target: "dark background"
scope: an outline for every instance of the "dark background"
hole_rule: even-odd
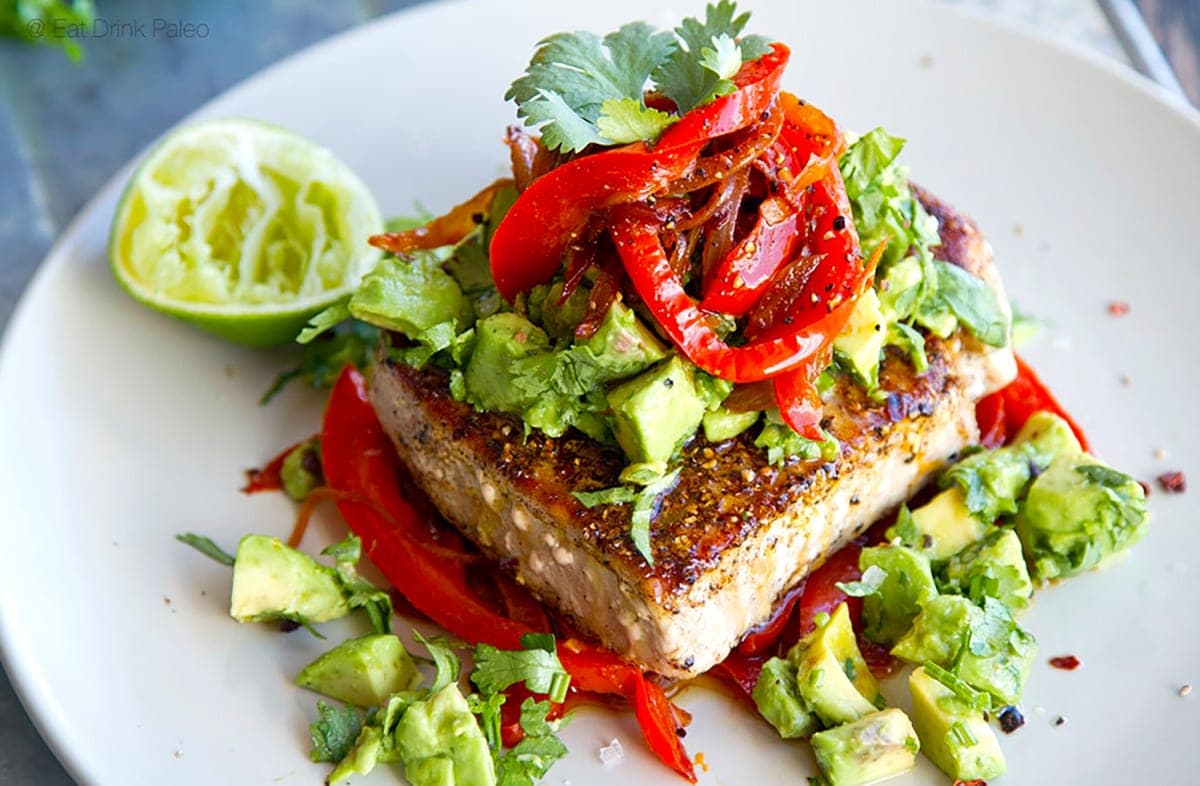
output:
[[[0,40],[0,284],[0,333],[6,325],[18,297],[58,234],[85,203],[122,165],[189,112],[250,74],[320,39],[424,0],[264,0],[254,2],[183,0],[169,5],[151,0],[97,0],[99,16],[130,20],[166,17],[205,22],[213,32],[206,38],[113,39],[85,42],[83,62],[74,64],[58,49]],[[5,677],[0,674],[0,784],[7,786],[69,786],[72,782],[34,730]],[[1136,0],[1193,103],[1200,105],[1200,0]]]

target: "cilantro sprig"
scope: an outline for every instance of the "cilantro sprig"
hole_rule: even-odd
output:
[[[504,98],[517,101],[518,114],[530,127],[539,127],[545,147],[564,152],[577,152],[591,145],[613,145],[655,139],[681,115],[735,89],[731,79],[745,62],[757,59],[770,49],[768,40],[760,36],[738,37],[749,20],[749,12],[738,14],[735,1],[721,0],[706,7],[705,19],[687,18],[671,32],[658,31],[645,22],[632,22],[603,37],[587,32],[560,33],[541,40],[525,73],[514,82]],[[645,104],[646,90],[653,90],[675,103],[674,114]]]

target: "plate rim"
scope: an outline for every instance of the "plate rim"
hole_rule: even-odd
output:
[[[31,305],[49,284],[53,269],[66,263],[72,248],[78,245],[84,228],[113,196],[119,192],[134,169],[162,139],[206,113],[212,104],[273,76],[296,61],[349,45],[356,37],[367,35],[376,27],[427,16],[449,13],[488,0],[424,0],[420,4],[395,11],[338,32],[295,51],[245,77],[217,93],[170,125],[112,174],[68,222],[42,258],[14,305],[0,339],[0,386],[7,382],[16,333],[24,331]],[[1113,58],[1078,41],[1056,35],[1023,20],[1006,18],[982,9],[932,0],[905,0],[931,13],[956,18],[956,24],[974,24],[988,30],[988,34],[1027,39],[1046,49],[1075,60],[1147,98],[1190,125],[1200,143],[1200,107],[1192,106],[1185,98]],[[81,784],[96,782],[69,736],[64,717],[68,712],[48,681],[47,675],[19,644],[20,636],[12,629],[4,604],[0,602],[0,663],[25,713],[45,743],[72,779]],[[517,5],[536,4],[539,0],[519,0]],[[765,5],[785,0],[760,0]]]

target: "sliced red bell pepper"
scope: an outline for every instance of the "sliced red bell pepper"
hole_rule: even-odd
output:
[[[291,445],[280,452],[261,468],[246,470],[246,485],[240,490],[245,494],[253,494],[268,491],[275,491],[283,489],[281,474],[283,463],[289,455],[308,440],[304,440]]]
[[[397,479],[404,470],[368,399],[363,375],[348,366],[337,379],[326,409],[321,441],[323,466],[328,486],[368,498],[390,513],[385,518],[375,507],[351,501],[338,501],[338,508],[351,530],[362,539],[366,556],[383,572],[388,581],[418,609],[456,636],[506,649],[520,649],[520,637],[533,629],[502,617],[480,601],[468,585],[463,563],[421,547],[424,542],[435,539],[427,522],[401,494]]]
[[[513,184],[513,179],[498,179],[465,202],[456,206],[449,212],[415,229],[394,233],[387,233],[371,236],[368,242],[373,246],[397,255],[420,249],[429,249],[456,244],[477,228],[487,214],[497,191]]]
[[[657,225],[653,218],[635,208],[623,207],[612,210],[609,230],[635,289],[675,345],[695,364],[709,373],[734,382],[755,382],[799,366],[822,350],[837,332],[834,328],[844,324],[855,304],[850,300],[811,324],[781,331],[780,335],[735,348],[728,345],[714,330],[715,315],[700,308],[699,304],[685,291],[682,282],[672,269],[657,233]]]
[[[548,280],[561,268],[565,249],[595,211],[614,205],[641,200],[658,192],[690,171],[704,146],[715,137],[733,132],[754,122],[775,98],[790,51],[780,43],[770,53],[744,66],[734,78],[737,90],[685,115],[662,135],[654,147],[641,142],[577,158],[538,178],[521,194],[494,232],[489,251],[492,276],[500,294],[510,301],[519,293]]]
[[[1021,358],[1016,357],[1017,376],[1011,383],[1001,390],[982,399],[977,403],[976,414],[981,434],[981,441],[989,447],[1012,440],[1032,414],[1039,411],[1049,411],[1061,417],[1068,423],[1085,451],[1090,450],[1089,442],[1083,430],[1063,408],[1054,396],[1034,372]]]
[[[795,253],[801,238],[800,224],[802,217],[783,197],[770,197],[760,204],[756,223],[744,239],[719,262],[705,282],[705,294],[701,304],[703,309],[741,317],[755,304],[778,270]]]
[[[635,681],[634,707],[635,715],[650,748],[665,763],[693,784],[697,780],[692,762],[688,756],[679,735],[681,727],[677,719],[677,710],[661,688],[643,677]]]

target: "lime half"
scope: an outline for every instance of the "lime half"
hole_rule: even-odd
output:
[[[290,131],[252,120],[232,119],[198,123],[174,132],[160,142],[134,174],[118,205],[110,236],[109,253],[113,273],[122,286],[138,301],[236,342],[253,346],[281,344],[294,339],[309,317],[353,290],[380,255],[366,243],[369,236],[382,231],[383,223],[376,202],[364,183],[328,150]]]

